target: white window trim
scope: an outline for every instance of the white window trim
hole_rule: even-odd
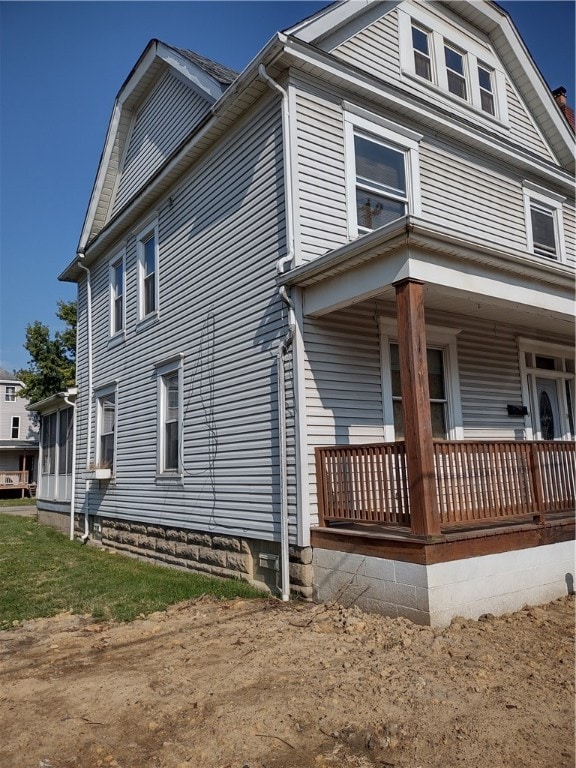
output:
[[[123,249],[111,259],[109,265],[110,308],[110,328],[109,332],[112,339],[120,336],[124,336],[126,327],[126,251]],[[122,267],[122,328],[118,330],[114,330],[115,306],[116,294],[115,289],[114,270],[121,261]]]
[[[94,391],[94,395],[96,403],[96,419],[95,442],[96,442],[94,454],[97,465],[102,461],[101,444],[102,412],[102,405],[101,400],[106,396],[113,393],[115,394],[114,446],[113,448],[114,456],[113,465],[111,468],[112,477],[116,475],[117,457],[118,425],[119,393],[118,382],[100,387]]]
[[[5,385],[5,394],[4,398],[5,402],[16,402],[16,386],[10,385]]]
[[[137,290],[138,296],[138,319],[142,322],[159,316],[159,253],[158,222],[157,217],[145,227],[140,230],[136,237],[137,243],[137,256],[138,286]],[[153,233],[155,242],[155,311],[145,314],[144,313],[144,242]]]
[[[548,259],[552,262],[556,261],[566,263],[566,254],[564,234],[563,207],[566,198],[526,180],[522,184],[524,201],[526,240],[527,250],[537,258]],[[557,253],[555,257],[547,257],[534,253],[534,247],[532,230],[531,201],[539,202],[552,209]]]
[[[536,411],[534,378],[551,378],[557,381],[574,380],[575,374],[564,371],[555,371],[543,369],[529,368],[526,364],[526,353],[548,357],[561,358],[575,361],[574,349],[568,346],[544,342],[522,337],[517,337],[517,342],[519,354],[519,364],[521,380],[522,404],[526,407],[528,412],[525,417],[525,432],[527,441],[537,439],[533,415]],[[568,404],[564,387],[558,387],[558,402],[560,413],[562,435],[561,440],[571,440],[568,416]]]
[[[20,421],[20,416],[12,416],[11,423],[11,439],[17,440],[20,439],[20,430],[21,426]],[[16,427],[17,433],[15,438],[12,433]]]
[[[179,355],[176,357],[162,362],[154,366],[157,378],[157,410],[158,416],[157,439],[157,474],[158,478],[183,477],[183,420],[184,416],[183,399],[183,356]],[[164,469],[165,443],[165,433],[164,428],[165,424],[166,402],[165,377],[178,372],[178,469]]]
[[[509,121],[506,94],[506,77],[498,61],[489,49],[440,16],[425,9],[412,6],[409,13],[399,9],[398,15],[400,50],[400,63],[402,76],[413,79],[420,84],[424,84],[453,103],[470,107],[478,114],[493,122],[509,127]],[[467,95],[465,100],[451,93],[448,88],[444,48],[445,44],[456,49],[463,54]],[[416,26],[428,31],[432,70],[431,81],[416,74],[411,29],[413,21]],[[477,68],[479,63],[493,71],[494,115],[482,109]]]
[[[409,130],[359,108],[349,109],[344,113],[345,143],[345,163],[348,222],[348,239],[353,240],[364,234],[358,232],[358,225],[356,207],[356,168],[354,138],[356,133],[371,136],[405,152],[406,162],[406,188],[408,214],[421,216],[420,174],[419,157],[419,142],[423,136]]]
[[[464,440],[464,434],[458,365],[457,337],[461,329],[426,324],[426,347],[434,347],[442,349],[443,353],[445,388],[446,386],[447,434],[449,440]],[[397,322],[390,318],[379,317],[382,395],[384,427],[384,440],[388,442],[395,442],[391,369],[390,350],[390,343],[398,343]]]

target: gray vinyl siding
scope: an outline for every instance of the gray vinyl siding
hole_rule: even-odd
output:
[[[423,217],[453,230],[487,240],[502,246],[511,246],[517,249],[526,249],[526,232],[522,178],[511,174],[505,175],[504,170],[490,162],[441,142],[429,142],[425,140],[421,143],[420,162],[420,173],[422,212]]]
[[[576,211],[573,199],[565,202],[563,206],[563,216],[566,257],[567,262],[572,265],[576,264]]]
[[[16,381],[8,381],[0,384],[0,440],[12,440],[12,421],[13,417],[19,417],[19,431],[18,440],[38,440],[38,428],[34,423],[30,412],[25,409],[29,401],[19,397],[17,393],[22,388]],[[15,387],[16,391],[16,399],[13,401],[5,401],[6,386]]]
[[[555,159],[548,145],[543,138],[539,130],[530,116],[529,111],[520,96],[510,82],[507,82],[507,101],[509,117],[510,133],[510,138],[520,146],[530,150],[540,156],[552,161],[556,160]]]
[[[168,156],[199,122],[209,110],[210,106],[206,99],[171,72],[167,72],[135,116],[120,174],[120,179],[112,210],[112,216],[136,193],[161,165]]]
[[[398,13],[393,10],[352,37],[331,51],[333,55],[361,69],[369,72],[376,77],[387,82],[399,82],[401,77],[400,73],[398,27]]]
[[[484,239],[500,246],[523,250],[527,248],[524,201],[522,184],[524,176],[510,168],[450,143],[425,134],[420,144],[420,193],[423,218],[461,234]],[[344,116],[341,102],[307,84],[294,81],[296,87],[297,125],[297,174],[299,194],[299,235],[297,259],[306,262],[345,244],[348,239],[347,221]],[[567,230],[567,244],[573,257],[573,230]]]
[[[103,386],[117,380],[117,439],[115,480],[105,488],[94,487],[90,494],[90,513],[263,539],[279,539],[279,467],[275,349],[286,332],[286,314],[277,295],[274,264],[285,251],[280,103],[275,99],[261,102],[183,181],[159,213],[159,320],[140,324],[137,315],[137,249],[134,234],[126,243],[126,331],[124,343],[110,344],[108,319],[109,307],[108,266],[103,259],[93,273],[94,352],[94,387]],[[183,479],[157,478],[157,448],[158,414],[156,365],[181,353],[183,369]],[[288,368],[290,488],[290,534],[295,537],[293,399]],[[85,441],[81,439],[80,453],[85,454]],[[81,375],[86,376],[84,354]]]
[[[317,92],[300,82],[297,93],[297,172],[299,196],[299,239],[298,258],[302,261],[308,261],[347,242],[348,236],[346,206],[345,165],[344,156],[344,128],[342,107],[335,99]]]
[[[394,317],[393,305],[376,307],[372,301],[322,319],[305,319],[306,372],[306,406],[308,430],[308,460],[310,487],[310,508],[312,525],[316,524],[317,507],[314,447],[326,445],[381,442],[384,438],[378,312]],[[523,417],[508,417],[507,404],[522,404],[521,378],[516,338],[520,329],[458,315],[427,311],[427,323],[458,328],[457,345],[459,379],[464,431],[464,439],[526,439]],[[566,343],[566,339],[557,339],[558,343]]]

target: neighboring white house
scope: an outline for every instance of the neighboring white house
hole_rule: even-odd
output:
[[[38,430],[31,415],[27,410],[27,401],[17,395],[24,385],[16,376],[0,368],[0,495],[16,491],[22,495],[34,491],[37,473],[36,466],[38,454]]]
[[[273,38],[240,75],[193,53],[151,40],[118,94],[76,255],[60,278],[78,283],[76,511],[79,531],[132,553],[222,576],[234,575],[305,597],[334,598],[422,622],[445,623],[452,616],[504,611],[564,594],[573,575],[574,495],[574,422],[573,269],[575,260],[574,135],[506,12],[491,2],[367,2],[338,2]]]

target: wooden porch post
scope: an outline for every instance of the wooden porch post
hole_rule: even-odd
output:
[[[398,342],[407,468],[410,496],[411,527],[414,533],[429,536],[440,535],[440,525],[436,489],[426,347],[423,288],[423,282],[409,278],[395,283],[398,332]]]

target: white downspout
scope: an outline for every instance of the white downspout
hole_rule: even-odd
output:
[[[281,513],[281,584],[283,601],[288,601],[290,596],[289,567],[288,499],[287,450],[285,392],[285,357],[294,340],[296,325],[294,306],[284,286],[279,289],[280,298],[288,305],[288,331],[283,339],[279,342],[276,353],[277,367],[280,469]],[[279,275],[292,263],[294,256],[294,230],[292,188],[292,175],[290,145],[290,121],[288,92],[268,75],[263,64],[260,64],[258,71],[260,78],[271,88],[282,96],[282,117],[284,172],[284,195],[285,199],[287,254],[276,262],[276,271]]]
[[[68,397],[64,396],[64,402],[73,408],[73,436],[72,459],[72,477],[71,482],[72,488],[70,506],[70,526],[69,537],[72,542],[74,538],[75,505],[76,464],[77,448],[77,434],[76,411],[76,406],[75,402],[70,401]]]
[[[87,331],[88,377],[87,387],[88,397],[87,445],[87,467],[91,462],[91,447],[92,415],[92,388],[93,384],[92,379],[92,305],[91,282],[91,271],[80,262],[84,257],[84,253],[79,250],[77,266],[87,273]],[[89,537],[89,519],[88,504],[89,482],[87,479],[85,485],[84,524],[84,533],[81,537],[82,542],[86,543]]]

